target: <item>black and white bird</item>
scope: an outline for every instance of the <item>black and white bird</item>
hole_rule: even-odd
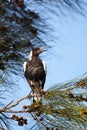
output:
[[[42,95],[42,91],[43,91],[46,78],[46,66],[44,61],[39,58],[39,54],[43,52],[44,50],[45,52],[44,48],[35,48],[33,49],[32,49],[29,56],[29,60],[25,62],[24,63],[24,67],[23,65],[24,69],[24,75],[26,78],[30,86],[30,87],[32,90],[34,96],[33,100],[35,101],[40,100],[40,99]]]

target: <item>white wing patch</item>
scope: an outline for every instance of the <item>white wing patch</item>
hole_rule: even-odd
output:
[[[26,70],[26,66],[27,62],[24,62],[23,66],[24,72],[24,74]]]
[[[29,60],[33,59],[32,58],[32,54],[33,56],[32,51],[30,51]]]
[[[46,65],[44,61],[42,61],[42,62],[44,69],[46,75],[47,73]]]

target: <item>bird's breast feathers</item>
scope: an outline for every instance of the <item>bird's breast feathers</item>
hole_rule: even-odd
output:
[[[26,61],[28,62],[24,62],[23,66],[24,74],[27,70],[28,72],[30,68],[30,71],[36,72],[37,71],[41,69],[42,69],[41,63],[39,66],[37,63],[31,64],[30,61]],[[46,65],[44,61],[41,61],[42,63],[45,74],[46,76],[47,72]]]

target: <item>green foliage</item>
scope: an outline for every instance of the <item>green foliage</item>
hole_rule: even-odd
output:
[[[67,127],[70,130],[76,129],[77,130],[81,129],[82,130],[87,129],[87,125],[86,127],[87,121],[87,95],[85,95],[85,93],[87,94],[87,77],[82,78],[84,79],[75,79],[72,81],[66,82],[68,83],[61,84],[54,86],[46,92],[43,101],[43,105],[38,108],[37,112],[38,110],[41,115],[39,116],[44,118],[43,119],[40,123],[46,127],[53,128],[58,128],[60,130],[62,129],[67,130]],[[80,91],[77,95],[76,93],[76,89],[79,89]],[[75,88],[75,92],[74,94],[74,90]],[[80,92],[85,91],[82,93]],[[84,103],[85,101],[85,105]]]

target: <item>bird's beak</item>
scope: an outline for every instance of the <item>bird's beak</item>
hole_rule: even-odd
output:
[[[39,54],[47,50],[45,48],[47,47],[44,46],[40,48],[39,49],[37,52]]]
[[[40,52],[41,50],[40,54],[41,53],[43,52],[48,50],[46,50],[46,46],[44,46],[40,48]]]

